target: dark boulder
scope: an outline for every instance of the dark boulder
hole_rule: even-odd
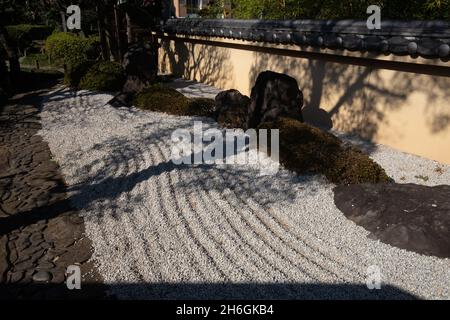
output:
[[[158,60],[157,51],[157,47],[149,43],[137,43],[130,46],[125,54],[123,58],[122,66],[125,71],[126,76],[126,80],[121,92],[108,102],[110,105],[118,107],[123,106],[129,106],[132,102],[133,96],[143,90],[150,85],[156,82],[157,78]]]
[[[245,128],[248,110],[250,103],[250,98],[246,96],[241,94],[238,90],[232,89],[221,92],[215,97],[216,105],[215,118],[219,124],[224,127],[231,128]]]
[[[343,185],[337,186],[334,190],[334,200],[336,205],[344,214],[348,218],[372,233],[370,237],[393,246],[426,255],[431,255],[444,258],[450,258],[450,186],[444,185],[431,187],[413,184],[404,184],[388,183],[386,184],[375,184]]]
[[[137,44],[130,46],[123,59],[123,67],[127,76],[127,79],[122,91],[134,93],[142,91],[147,86],[155,81],[157,76],[157,50],[150,44]]]
[[[284,74],[268,71],[259,74],[255,84],[251,92],[251,102],[247,117],[247,128],[256,128],[260,123],[275,120],[281,116],[295,119],[303,122],[303,118],[301,109],[303,105],[303,95],[298,86],[296,79]]]

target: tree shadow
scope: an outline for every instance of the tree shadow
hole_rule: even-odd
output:
[[[318,48],[308,48],[311,53],[302,54],[294,51],[284,50],[285,54],[272,54],[269,49],[264,51],[255,51],[250,74],[250,83],[254,83],[259,73],[266,70],[270,70],[286,74],[296,78],[304,95],[305,103],[302,111],[306,122],[325,129],[334,129],[352,136],[357,135],[368,141],[373,141],[380,133],[380,128],[389,124],[391,113],[400,112],[408,117],[406,109],[409,104],[415,104],[417,110],[423,114],[417,116],[425,119],[427,129],[433,135],[446,131],[450,125],[450,112],[447,107],[450,96],[448,88],[450,84],[450,74],[446,74],[444,70],[429,69],[416,67],[410,63],[403,63],[394,67],[386,63],[386,69],[381,65],[371,62],[369,58],[376,58],[377,54],[368,54],[368,59],[347,58],[348,62],[339,62],[333,53],[316,55],[322,51]],[[402,133],[397,130],[393,135],[401,137]],[[300,50],[308,49],[299,45]],[[259,28],[256,22],[255,29]],[[338,55],[341,51],[335,50]]]
[[[90,150],[74,151],[66,158],[74,160],[72,164],[69,159],[68,167],[75,166],[78,159],[85,153],[93,153],[105,155],[81,167],[73,173],[80,182],[68,188],[72,201],[80,208],[88,208],[90,204],[99,200],[112,200],[130,191],[140,183],[146,181],[152,177],[176,171],[179,175],[188,170],[190,174],[185,176],[171,186],[177,193],[188,195],[198,192],[198,186],[210,191],[215,190],[221,192],[228,189],[240,198],[250,199],[263,206],[282,201],[293,201],[296,195],[292,188],[292,184],[305,182],[308,178],[304,176],[291,175],[285,171],[279,171],[276,175],[282,182],[274,185],[272,175],[260,175],[260,166],[221,164],[174,164],[170,155],[162,151],[161,147],[171,140],[171,134],[178,129],[186,129],[192,132],[193,120],[202,120],[204,130],[218,127],[213,120],[205,118],[193,118],[182,125],[175,123],[169,127],[150,130],[150,127],[159,127],[157,122],[142,124],[134,129],[140,132],[154,131],[132,141],[116,137],[95,145]],[[144,158],[152,157],[151,150],[157,150],[163,160],[153,160],[151,165],[144,165]],[[247,145],[239,150],[234,143],[233,154],[237,156],[241,153],[248,150],[248,140]],[[134,199],[129,199],[127,206],[131,209],[134,204],[143,200],[139,196]],[[226,144],[224,140],[222,160],[226,161]],[[190,153],[191,160],[203,154],[195,153]],[[202,148],[206,147],[208,143],[202,142]],[[132,171],[136,167],[141,170]],[[226,129],[219,129],[224,133]]]
[[[219,87],[223,87],[230,82],[233,68],[228,51],[216,46],[205,46],[192,42],[184,42],[180,40],[172,40],[163,38],[161,45],[161,73],[171,73],[176,76]]]

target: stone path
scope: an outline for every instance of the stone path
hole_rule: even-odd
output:
[[[29,299],[41,298],[102,297],[101,279],[91,264],[87,262],[92,252],[90,240],[84,236],[83,219],[72,209],[65,192],[66,187],[57,163],[53,161],[51,153],[46,142],[36,134],[41,127],[39,120],[39,111],[36,106],[39,100],[37,91],[17,96],[9,104],[0,110],[0,299],[24,298]],[[97,284],[87,290],[73,291],[68,290],[65,284],[65,273],[67,265],[80,265],[83,277],[82,281]]]

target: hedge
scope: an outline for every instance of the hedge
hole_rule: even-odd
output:
[[[53,28],[48,26],[42,25],[21,24],[17,25],[13,25],[5,26],[9,36],[12,40],[17,46],[22,53],[31,46],[33,40],[45,40],[53,32]]]
[[[57,32],[49,36],[46,41],[45,46],[46,54],[50,56],[52,60],[58,60],[67,65],[67,66],[80,64],[90,59],[96,59],[100,52],[100,44],[97,36],[85,37],[78,36],[74,34],[61,32]]]
[[[125,81],[125,73],[121,65],[118,63],[107,61],[102,61],[97,63],[96,63],[88,68],[87,71],[81,79],[78,87],[85,90],[108,91],[119,91],[122,87]],[[79,66],[81,67],[79,75],[83,73],[83,66]]]

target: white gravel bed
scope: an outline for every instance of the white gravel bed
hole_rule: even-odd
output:
[[[368,232],[347,219],[334,205],[332,185],[320,176],[297,176],[283,169],[273,176],[260,176],[256,168],[249,166],[176,166],[170,162],[170,136],[177,127],[192,130],[193,121],[200,118],[170,116],[162,113],[146,112],[133,108],[114,108],[105,104],[112,95],[61,89],[46,96],[41,115],[43,128],[39,133],[47,142],[66,179],[74,205],[84,214],[87,235],[94,245],[93,259],[112,293],[121,298],[330,298],[405,298],[450,299],[450,260],[425,256],[393,247],[368,238]],[[448,183],[450,179],[449,166],[439,165],[443,170],[436,170],[437,163],[377,145],[372,155],[398,182],[411,182],[431,185]],[[379,266],[383,283],[381,290],[369,290],[366,286],[366,269],[373,265]],[[217,127],[212,120],[202,119],[209,127]],[[415,176],[428,176],[427,182]]]

